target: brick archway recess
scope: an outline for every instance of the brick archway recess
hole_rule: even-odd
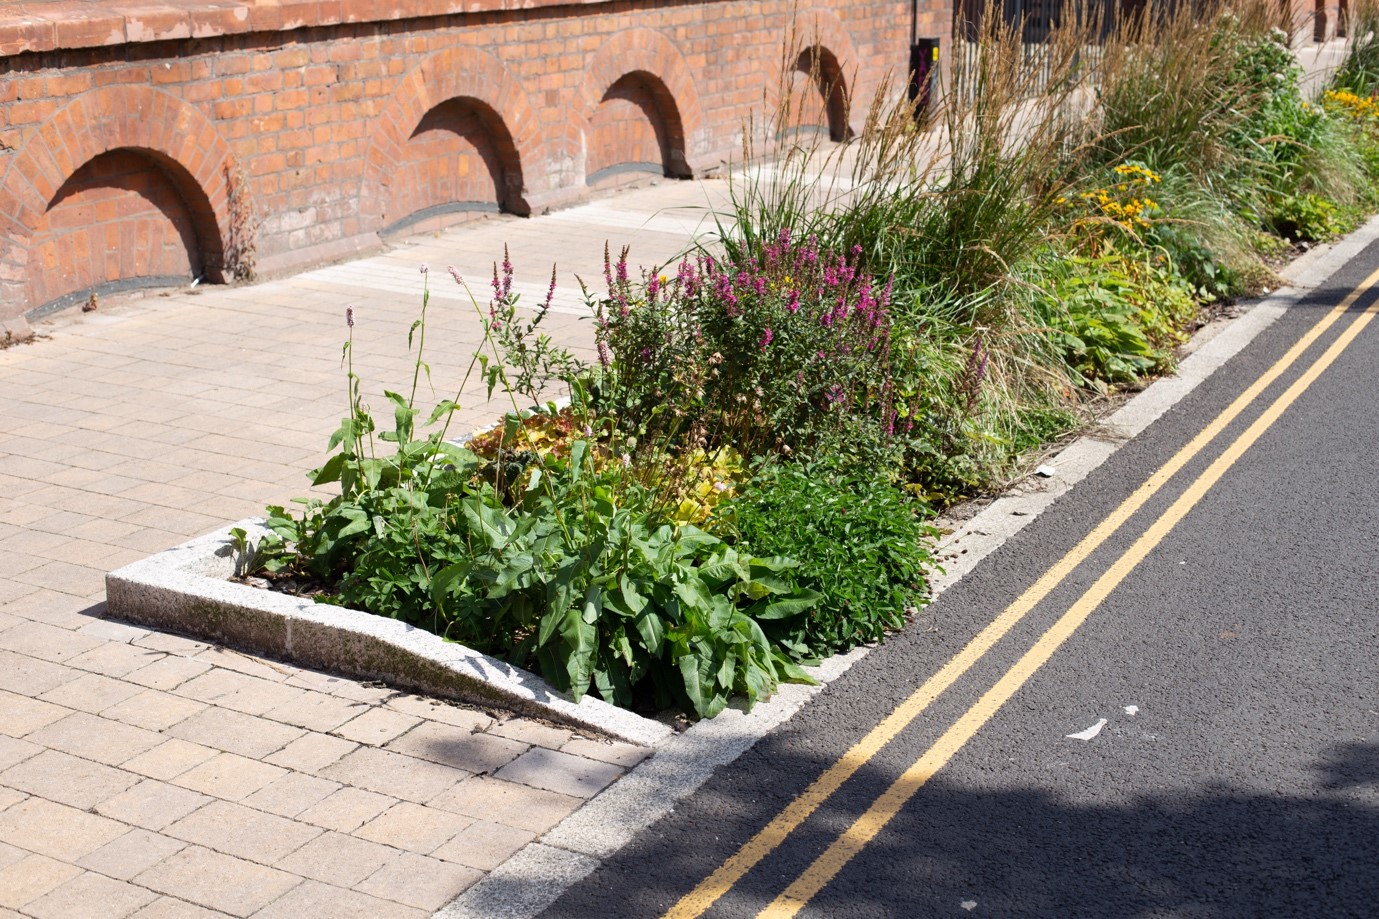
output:
[[[87,91],[56,112],[18,151],[0,181],[0,318],[21,316],[26,307],[24,301],[30,243],[44,213],[64,182],[94,157],[123,148],[149,155],[165,169],[189,207],[210,280],[222,281],[225,241],[229,239],[229,196],[226,175],[233,165],[232,153],[208,117],[182,100],[152,88],[134,85],[115,85]]]
[[[433,54],[404,77],[376,119],[370,135],[359,196],[361,215],[369,229],[380,230],[402,215],[385,215],[388,182],[404,158],[408,139],[427,112],[450,99],[471,99],[483,104],[500,122],[507,137],[495,137],[508,186],[503,190],[500,205],[512,212],[526,215],[530,210],[522,163],[540,150],[541,138],[537,116],[520,82],[496,57],[475,48],[453,48]]]
[[[831,55],[838,65],[844,97],[847,102],[845,132],[849,137],[856,132],[856,110],[852,103],[859,88],[860,60],[856,47],[848,30],[836,14],[824,9],[813,8],[799,11],[792,26],[787,32],[787,40],[793,40],[794,48],[784,48],[781,58],[771,62],[772,70],[763,74],[763,85],[767,87],[765,95],[766,114],[768,118],[777,111],[786,74],[781,72],[781,66],[793,68],[801,53],[812,48]]]
[[[668,168],[672,173],[690,175],[703,167],[705,155],[711,145],[708,129],[689,66],[680,51],[665,35],[652,29],[638,28],[620,32],[604,43],[591,59],[575,98],[576,118],[579,132],[585,139],[589,136],[591,119],[608,90],[619,80],[630,74],[641,73],[652,77],[664,95],[657,93],[668,131],[670,144]]]

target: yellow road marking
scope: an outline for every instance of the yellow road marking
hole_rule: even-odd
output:
[[[787,836],[984,655],[1159,490],[1301,356],[1362,294],[1379,281],[1378,269],[1313,326],[1283,356],[1148,479],[940,669],[848,751],[724,863],[671,908],[663,919],[694,919],[706,911],[757,864],[781,844]]]
[[[1377,303],[1358,317],[1311,367],[1267,408],[1185,491],[1107,570],[1001,679],[912,765],[774,901],[758,914],[758,919],[790,919],[849,862],[999,709],[1021,688],[1140,562],[1148,555],[1208,492],[1218,480],[1335,360],[1376,315]]]

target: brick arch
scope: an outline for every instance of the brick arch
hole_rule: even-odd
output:
[[[97,157],[117,151],[130,151],[156,163],[186,204],[200,250],[197,254],[210,280],[222,282],[226,241],[230,238],[228,176],[234,165],[233,155],[209,118],[196,108],[164,92],[137,85],[117,85],[87,91],[53,114],[16,154],[0,182],[0,296],[0,312],[16,314],[24,310],[30,246],[47,210],[67,181]]]
[[[793,41],[794,47],[784,48],[784,55],[779,63],[784,65],[786,73],[772,72],[762,76],[767,89],[765,100],[768,116],[775,113],[780,105],[782,91],[792,72],[811,52],[819,57],[824,79],[837,82],[842,94],[842,114],[838,140],[855,134],[852,98],[860,73],[860,59],[850,33],[840,18],[829,10],[814,8],[800,11],[787,35],[787,41]]]
[[[405,76],[375,120],[366,154],[359,199],[362,215],[379,231],[409,215],[387,213],[389,180],[407,159],[408,141],[430,112],[445,104],[457,101],[471,105],[492,133],[497,155],[503,166],[504,185],[497,203],[504,210],[524,215],[530,212],[523,168],[524,158],[531,158],[541,147],[538,118],[520,82],[496,57],[475,48],[452,48],[433,54]]]
[[[710,146],[708,129],[690,67],[677,47],[663,34],[652,29],[638,28],[619,32],[604,43],[590,60],[574,100],[575,118],[579,134],[587,144],[594,116],[609,90],[628,77],[638,77],[653,96],[665,125],[668,143],[666,169],[670,175],[691,176],[697,160]]]

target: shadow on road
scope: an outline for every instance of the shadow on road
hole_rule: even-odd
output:
[[[1143,776],[1131,787],[1098,787],[1059,796],[1042,790],[980,791],[936,779],[800,914],[804,917],[1016,916],[1021,917],[1190,917],[1375,916],[1379,910],[1379,744],[1346,743],[1327,751],[1317,765],[1318,787],[1309,794],[1260,792],[1216,782],[1188,791],[1171,788],[1176,778],[1163,775],[1160,791],[1138,792]],[[655,827],[544,913],[545,917],[658,916],[732,853],[735,847],[786,801],[763,802],[756,790],[722,781],[719,776],[706,796]],[[847,815],[825,810],[792,839],[794,852],[773,854],[708,913],[708,917],[751,917],[810,862],[846,823]],[[750,825],[733,817],[750,812],[760,814]],[[883,786],[873,775],[863,779],[876,793]]]

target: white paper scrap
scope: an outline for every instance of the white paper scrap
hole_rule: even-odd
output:
[[[1098,735],[1108,722],[1107,718],[1101,718],[1092,726],[1081,732],[1065,735],[1068,739],[1075,739],[1089,741]]]
[[[965,900],[960,903],[961,908],[966,911],[971,911],[977,907],[977,901],[973,900]]]
[[[1124,710],[1127,715],[1133,716],[1137,714],[1139,710],[1138,705],[1129,705],[1125,706]]]

